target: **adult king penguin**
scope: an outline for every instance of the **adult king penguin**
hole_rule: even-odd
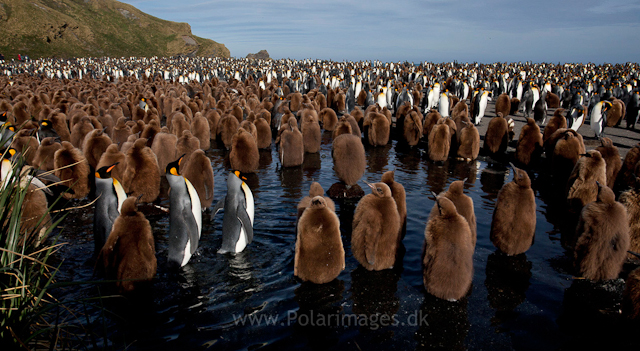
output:
[[[95,249],[94,251],[96,255],[102,250],[111,231],[115,219],[119,216],[122,205],[127,197],[123,187],[119,181],[111,176],[111,173],[120,162],[115,162],[117,163],[99,168],[95,173],[96,193],[97,198],[95,206],[93,229]]]
[[[202,214],[200,200],[197,192],[189,180],[182,176],[179,172],[182,161],[185,155],[182,155],[179,159],[168,164],[166,170],[166,177],[171,188],[170,197],[169,245],[169,251],[168,264],[172,266],[177,266],[181,267],[187,264],[191,257],[197,249],[201,233],[202,225]]]
[[[214,214],[224,207],[223,226],[223,237],[222,246],[217,253],[237,253],[241,252],[245,249],[246,245],[250,244],[253,238],[254,202],[252,192],[248,186],[240,177],[240,171],[235,171],[234,173],[230,173],[227,180],[227,195],[219,201],[214,209]]]

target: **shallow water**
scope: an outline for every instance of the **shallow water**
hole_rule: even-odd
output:
[[[501,185],[512,180],[512,172],[502,164],[483,157],[469,163],[450,160],[443,164],[431,162],[420,149],[402,149],[395,140],[383,148],[366,148],[368,167],[363,179],[372,182],[379,181],[383,172],[395,169],[395,178],[406,188],[408,209],[405,239],[399,253],[401,258],[393,270],[369,273],[357,264],[350,251],[350,234],[355,201],[336,201],[346,255],[346,268],[335,281],[324,285],[302,284],[293,275],[296,205],[307,194],[311,181],[318,181],[326,190],[338,180],[332,168],[330,133],[324,133],[322,150],[319,154],[307,155],[303,167],[280,169],[276,150],[261,151],[260,170],[246,180],[255,197],[254,242],[236,256],[216,254],[221,244],[222,212],[214,216],[209,210],[203,216],[203,231],[198,252],[179,273],[166,270],[168,215],[148,206],[142,208],[153,226],[158,262],[158,272],[150,292],[137,299],[110,298],[102,301],[72,304],[87,329],[76,332],[83,348],[98,348],[109,346],[118,349],[290,349],[294,348],[363,350],[370,349],[569,349],[602,344],[610,347],[636,345],[617,313],[620,283],[612,284],[617,290],[595,304],[586,297],[593,287],[576,285],[571,274],[571,260],[563,246],[563,230],[570,233],[572,225],[545,170],[530,172],[536,192],[537,218],[535,243],[525,255],[507,257],[497,253],[488,237],[495,200]],[[422,283],[421,253],[426,221],[434,203],[429,194],[445,190],[451,182],[466,177],[465,190],[475,203],[478,239],[474,257],[473,289],[459,302],[441,301],[425,293]],[[69,242],[58,255],[63,261],[58,281],[88,281],[96,279],[93,273],[92,210],[72,213],[65,222],[70,224],[61,232],[61,241]],[[207,153],[213,164],[215,176],[214,204],[226,194],[226,177],[230,170],[227,153],[214,145]],[[71,301],[111,294],[108,284],[86,284],[57,290],[55,294]],[[169,206],[164,183],[162,206]]]

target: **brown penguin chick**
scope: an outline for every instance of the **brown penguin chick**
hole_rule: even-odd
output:
[[[255,173],[259,166],[259,159],[260,157],[258,148],[256,142],[256,140],[249,132],[242,128],[238,128],[236,134],[232,137],[231,150],[229,154],[229,160],[232,169],[245,173]]]
[[[217,109],[211,109],[206,112],[205,117],[207,120],[209,125],[210,131],[210,137],[211,139],[215,139],[217,134],[217,129],[219,121],[221,117]]]
[[[150,148],[146,146],[147,140],[142,138],[135,141],[134,145],[127,152],[125,156],[125,172],[122,180],[122,184],[127,194],[136,197],[143,195],[140,199],[141,202],[149,203],[155,201],[159,194],[160,190],[160,173],[158,167],[156,156]]]
[[[516,115],[520,102],[520,101],[518,98],[514,97],[510,99],[511,103],[511,106],[509,114],[512,115]]]
[[[375,146],[385,146],[389,142],[390,130],[390,123],[385,115],[381,113],[377,113],[373,112],[373,113],[368,114],[363,123],[363,128],[365,129],[365,133],[366,139],[370,145]]]
[[[191,134],[190,130],[183,130],[182,135],[178,139],[176,143],[176,155],[186,155],[182,160],[181,164],[184,168],[189,163],[191,154],[196,150],[200,149],[199,139]]]
[[[353,255],[364,268],[377,271],[394,267],[401,226],[400,218],[397,207],[389,186],[382,182],[373,184],[367,183],[373,193],[364,196],[358,203],[354,213],[351,246]]]
[[[192,122],[191,129],[192,134],[200,141],[200,149],[207,151],[210,147],[210,128],[207,119],[199,113],[197,113]]]
[[[365,150],[360,138],[351,134],[343,134],[334,138],[332,145],[333,168],[338,178],[348,186],[353,186],[360,180],[364,173],[367,165],[366,160]]]
[[[551,92],[547,92],[546,99],[546,103],[547,101],[548,108],[559,108],[560,106],[560,101],[559,96]]]
[[[335,212],[335,205],[333,201],[329,198],[325,196],[324,190],[321,185],[317,182],[313,182],[310,186],[309,195],[304,197],[297,205],[297,219],[299,220],[306,208],[310,207],[311,200],[317,196],[324,197],[326,204],[327,208]]]
[[[164,175],[166,174],[166,168],[169,163],[172,162],[178,158],[177,151],[177,144],[178,138],[173,134],[168,132],[168,130],[166,130],[157,134],[156,135],[152,144],[151,148],[157,159],[159,174]]]
[[[548,141],[548,146],[555,145],[552,151],[552,169],[557,176],[560,177],[560,181],[567,179],[580,157],[580,155],[585,153],[585,148],[582,140],[582,136],[576,132],[570,129],[560,129],[552,135]],[[558,137],[557,142],[553,143],[557,135]]]
[[[542,153],[543,149],[543,141],[539,126],[538,126],[533,118],[527,118],[527,124],[522,127],[516,149],[516,159],[521,165],[527,166],[532,162],[538,160]]]
[[[613,191],[602,183],[597,183],[597,200],[588,204],[582,209],[576,231],[577,240],[574,255],[574,264],[579,273],[586,279],[595,280],[603,280],[616,279],[621,270],[629,248],[629,229],[626,208],[616,200]]]
[[[148,124],[146,124],[143,130],[140,135],[141,138],[144,138],[148,140],[147,142],[147,146],[151,146],[155,137],[161,130],[160,124],[156,119],[152,119]]]
[[[113,223],[113,227],[101,252],[104,267],[107,279],[117,279],[116,285],[120,293],[129,293],[135,290],[139,284],[152,280],[156,273],[157,267],[154,238],[150,224],[143,214],[136,209],[136,197],[131,196],[124,201],[121,208],[120,214]]]
[[[293,93],[289,96],[290,102],[289,106],[290,110],[294,113],[298,112],[298,110],[300,110],[302,106],[302,95],[300,92],[296,92],[294,93]]]
[[[90,169],[86,160],[81,151],[76,148],[69,142],[63,141],[60,149],[55,152],[54,157],[54,163],[55,175],[63,182],[61,184],[70,188],[70,191],[63,194],[64,198],[69,199],[73,198],[78,199],[84,198],[89,192],[89,187],[88,178]]]
[[[13,137],[13,141],[12,141],[10,146],[16,150],[17,152],[22,154],[25,160],[28,165],[35,166],[34,161],[39,145],[38,140],[33,136],[38,132],[34,129],[19,129]]]
[[[54,169],[54,156],[55,152],[61,148],[61,144],[55,141],[55,138],[51,137],[46,138],[42,139],[41,143],[36,152],[35,156],[33,160],[33,166],[43,171],[50,171]]]
[[[511,101],[508,95],[509,94],[504,93],[500,95],[499,95],[495,103],[495,108],[496,116],[498,112],[502,113],[503,116],[507,116],[510,114],[511,110]]]
[[[468,113],[469,111],[466,102],[462,101],[461,101],[456,104],[452,110],[451,115],[451,116],[454,120],[459,117],[465,114],[468,118]]]
[[[364,89],[362,89],[359,93],[357,97],[356,104],[359,106],[363,106],[366,104],[367,94],[366,90]]]
[[[214,183],[214,176],[211,161],[205,154],[203,150],[197,149],[191,154],[188,162],[182,172],[182,175],[190,181],[196,190],[200,200],[201,208],[205,209],[210,207],[213,199]]]
[[[70,132],[65,114],[61,112],[56,112],[51,115],[49,119],[52,123],[53,128],[58,135],[62,141],[70,141]]]
[[[427,117],[426,115],[423,125],[422,123],[422,135],[427,135],[427,139],[431,133],[431,129],[438,123],[438,121],[442,119],[442,115],[436,111],[435,110],[431,110],[431,112],[427,113]]]
[[[321,144],[322,138],[322,132],[318,121],[315,117],[315,110],[314,113],[306,113],[302,115],[301,131],[303,138],[304,152],[311,153],[316,153],[320,151]]]
[[[337,115],[335,111],[328,107],[321,110],[318,116],[320,122],[324,130],[331,131],[333,131],[338,121]]]
[[[191,127],[189,123],[186,119],[184,114],[178,112],[172,117],[171,124],[167,123],[170,128],[171,132],[179,137],[182,135],[184,130],[188,130],[191,131]],[[132,132],[135,133],[135,129],[132,129]]]
[[[563,128],[567,128],[567,124],[566,119],[562,114],[565,110],[562,108],[558,108],[554,113],[554,114],[548,122],[544,129],[543,138],[543,142],[546,142],[550,138],[553,133],[559,129]]]
[[[400,230],[401,232],[406,222],[407,213],[406,200],[406,193],[403,185],[395,181],[395,171],[386,171],[382,176],[381,181],[389,186],[393,198],[396,203],[400,220]],[[400,232],[399,241],[402,236]]]
[[[425,231],[425,239],[422,258],[423,270],[423,281],[426,291],[439,298],[451,301],[459,300],[464,297],[470,288],[473,276],[473,260],[474,246],[471,240],[471,234],[467,220],[457,212],[453,203],[443,195],[436,198],[436,204],[432,210]]]
[[[420,140],[422,136],[422,130],[423,128],[421,119],[416,111],[412,111],[404,118],[403,129],[403,135],[408,145],[413,146],[417,145]]]
[[[446,122],[446,118],[441,118],[437,123],[432,129],[428,137],[428,146],[429,158],[434,161],[441,161],[443,162],[447,160],[450,148],[451,139],[450,135],[450,129]]]
[[[627,278],[625,282],[625,289],[623,292],[622,311],[622,315],[628,319],[633,320],[640,320],[640,268],[637,268],[630,273]]]
[[[635,252],[640,252],[640,178],[636,178],[635,185],[632,189],[629,189],[620,194],[619,201],[626,208],[629,228],[630,244],[629,250]],[[628,258],[637,260],[639,258],[629,253]]]
[[[459,146],[457,152],[458,159],[469,161],[476,159],[479,153],[480,145],[480,138],[479,133],[477,129],[473,124],[469,122],[464,122],[464,127],[460,130],[459,135]]]
[[[528,250],[532,244],[534,239],[536,223],[536,210],[535,197],[528,174],[523,170],[511,165],[514,175],[513,181],[505,184],[498,193],[491,225],[490,238],[493,244],[501,251],[510,256],[521,254]]]
[[[231,148],[232,140],[236,133],[239,128],[240,123],[238,121],[234,116],[230,115],[224,115],[220,120],[217,129],[218,137],[223,143],[226,149],[228,150]]]
[[[39,189],[35,184],[30,183],[25,193],[21,208],[20,231],[23,234],[31,234],[39,236],[34,238],[36,247],[39,246],[43,239],[47,229],[51,224],[51,218],[49,214],[49,207],[46,195],[43,190]]]
[[[114,144],[120,145],[125,142],[126,142],[130,135],[132,134],[130,126],[126,125],[126,120],[124,117],[120,117],[117,121],[113,129],[112,136],[112,140]]]
[[[345,267],[345,255],[340,232],[340,222],[334,211],[329,208],[325,199],[321,196],[316,196],[310,201],[310,205],[301,216],[297,228],[297,238],[295,248],[294,275],[305,281],[321,284],[327,283],[335,279]]]
[[[257,139],[257,145],[259,149],[264,149],[270,147],[272,142],[272,132],[269,124],[262,116],[256,119],[255,125],[257,133],[258,138]]]
[[[490,154],[504,154],[507,148],[509,142],[508,129],[508,123],[502,112],[499,112],[496,117],[492,118],[489,123],[485,135],[483,149]]]
[[[112,143],[111,139],[102,131],[104,130],[95,129],[85,136],[82,149],[84,157],[85,157],[89,165],[95,170],[98,170],[97,165],[102,155],[106,150]]]
[[[258,139],[257,133],[257,129],[255,125],[252,121],[248,120],[245,120],[241,122],[239,128],[241,128],[245,130],[251,134],[257,142],[257,137]]]
[[[342,134],[352,134],[353,129],[351,124],[347,121],[346,115],[343,115],[336,125],[332,133],[332,139],[334,139],[338,136]]]
[[[355,117],[349,114],[346,114],[342,117],[346,117],[346,121],[350,124],[352,129],[351,133],[356,136],[360,138],[362,137],[361,131],[357,121]]]
[[[622,189],[626,189],[634,186],[636,176],[635,172],[636,166],[640,160],[640,142],[631,148],[627,153],[623,161],[622,166],[618,174],[616,181],[617,186]]]
[[[302,165],[304,158],[304,152],[303,135],[298,129],[295,117],[288,118],[288,127],[281,135],[279,148],[281,165],[284,167],[293,167]]]
[[[617,125],[621,119],[624,115],[625,117],[626,107],[623,101],[618,99],[613,99],[611,108],[607,111],[606,122],[606,127],[612,127]]]
[[[606,165],[604,160],[599,152],[595,150],[590,150],[579,159],[573,169],[567,183],[567,201],[571,209],[573,209],[578,212],[587,204],[596,200],[598,195],[598,187],[596,183],[606,184]]]
[[[108,166],[115,164],[117,165],[111,170],[111,177],[121,182],[123,178],[125,170],[125,155],[118,148],[116,144],[110,144],[107,148],[100,158],[100,159],[95,169],[98,170],[103,167]]]
[[[87,134],[95,129],[89,117],[82,117],[79,122],[74,125],[72,129],[71,136],[71,142],[74,147],[81,149],[83,145],[84,139]]]
[[[476,219],[474,208],[473,200],[463,192],[466,179],[452,182],[447,191],[440,194],[438,196],[447,198],[452,201],[456,208],[456,211],[467,220],[470,230],[473,247],[475,247],[477,239],[477,235],[476,228],[477,228]],[[436,208],[437,204],[435,204],[431,212],[429,219],[434,215],[438,214]]]
[[[18,101],[18,102],[14,104],[12,110],[15,121],[17,125],[21,125],[30,119],[30,116],[28,111],[28,107],[26,103],[22,101]]]
[[[359,108],[361,107],[356,106],[355,108],[350,114],[354,119],[356,122],[356,124],[359,124],[361,120],[362,121],[364,117],[364,112]]]
[[[622,167],[622,161],[619,154],[618,148],[614,146],[612,141],[609,137],[604,137],[600,140],[602,145],[598,147],[595,150],[599,151],[605,161],[606,167],[606,178],[607,182],[606,185],[612,189],[613,189],[615,181],[619,172]]]

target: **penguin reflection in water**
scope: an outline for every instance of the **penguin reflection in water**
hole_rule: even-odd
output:
[[[230,173],[227,180],[227,195],[223,198],[219,200],[214,209],[214,216],[220,209],[224,209],[223,221],[223,225],[222,229],[223,233],[222,246],[217,253],[238,253],[243,251],[247,245],[251,243],[253,236],[254,208],[254,201],[252,193],[249,187],[240,177],[240,171],[235,171],[234,173]]]
[[[188,179],[180,175],[180,166],[185,155],[182,155],[179,159],[168,164],[166,170],[166,176],[171,188],[170,195],[169,249],[168,265],[181,267],[187,264],[193,254],[197,250],[202,228],[202,214],[200,200],[196,190]]]

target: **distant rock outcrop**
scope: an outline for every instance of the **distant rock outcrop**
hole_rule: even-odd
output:
[[[246,57],[246,58],[251,59],[261,59],[265,60],[270,58],[269,54],[268,54],[267,50],[260,50],[259,52],[255,54],[249,53]]]
[[[8,58],[15,58],[18,54],[27,55],[33,58],[56,56],[61,57],[106,56],[116,57],[143,56],[207,56],[230,57],[230,52],[223,44],[193,35],[189,24],[166,21],[147,14],[130,5],[112,0],[13,0],[0,2],[0,51]]]

